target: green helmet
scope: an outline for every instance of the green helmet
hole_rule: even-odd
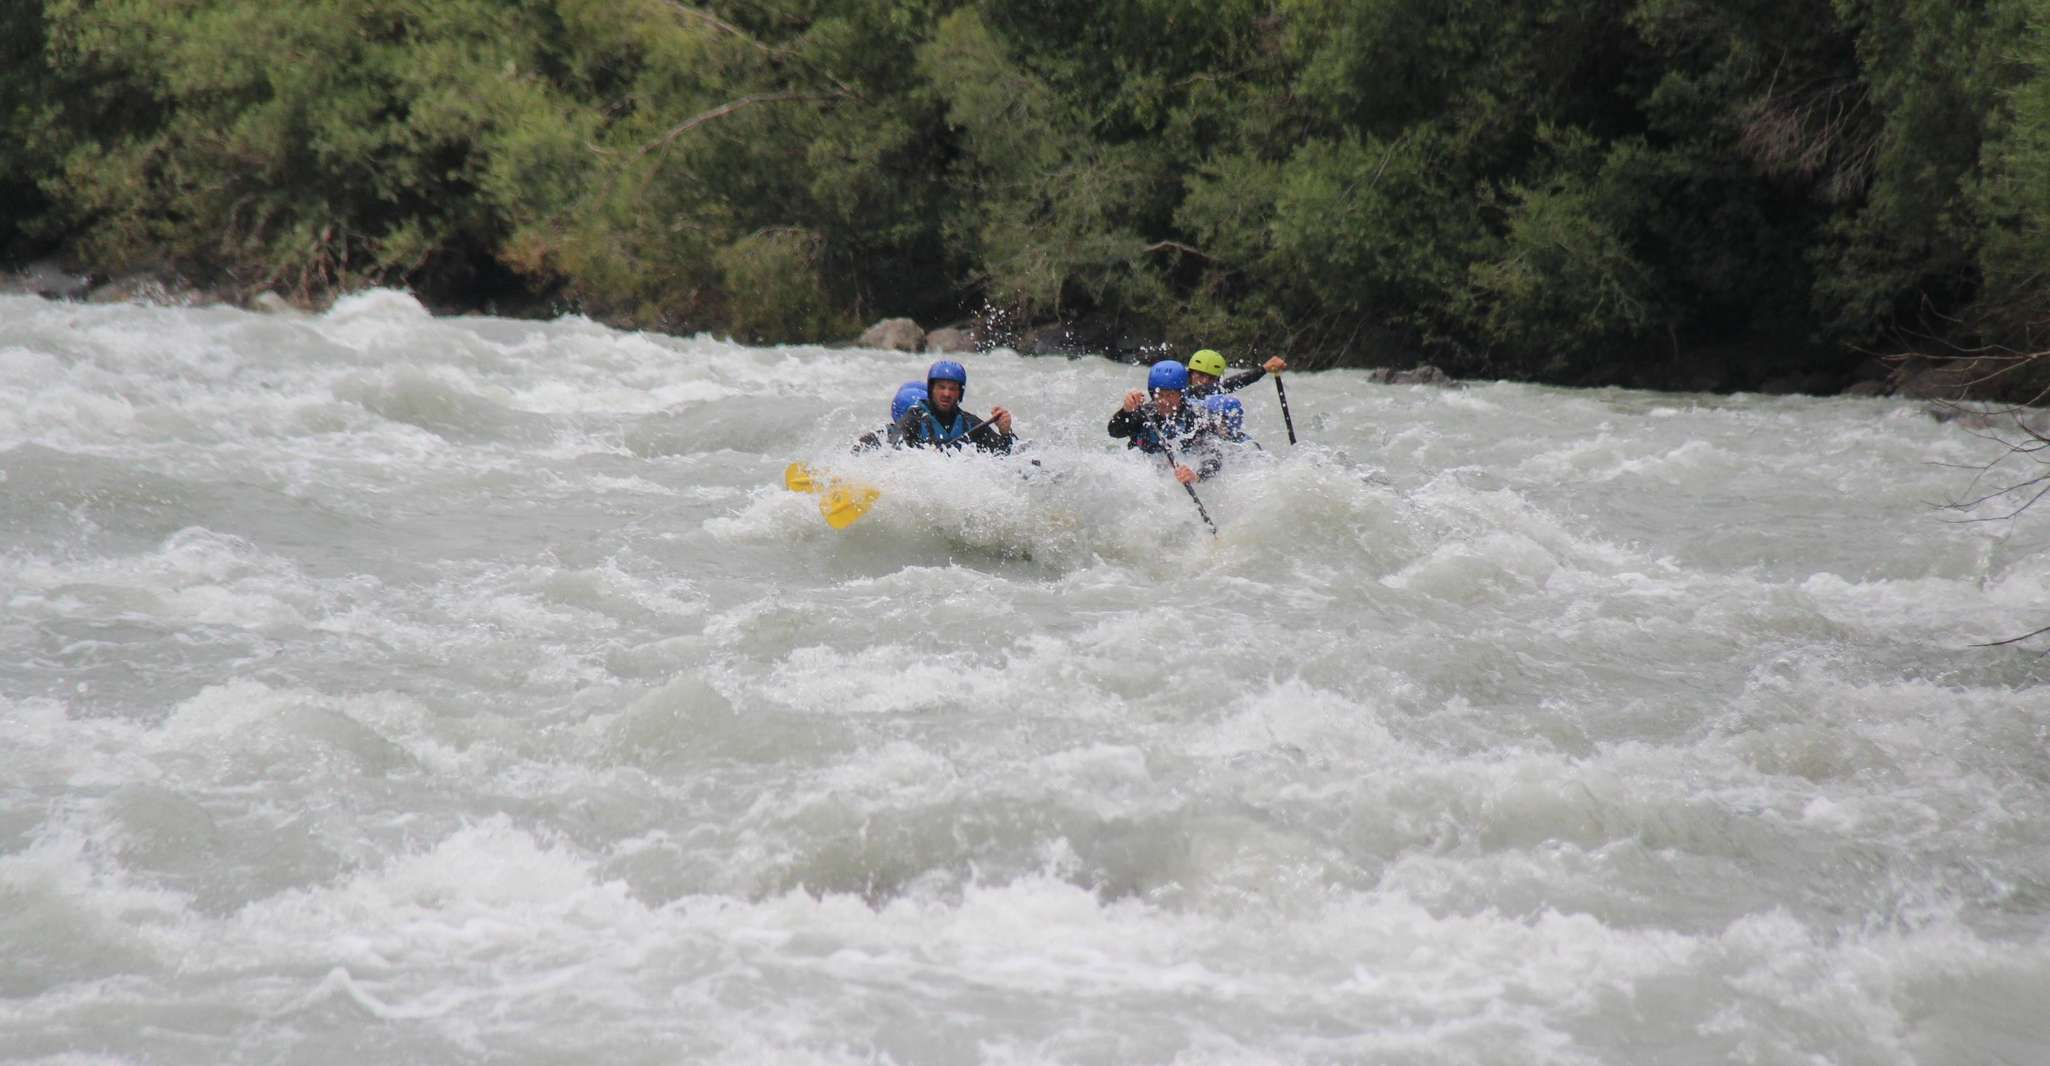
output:
[[[1213,377],[1221,377],[1225,374],[1227,367],[1224,357],[1217,351],[1209,349],[1203,349],[1192,354],[1187,361],[1186,366],[1189,371],[1207,374]]]

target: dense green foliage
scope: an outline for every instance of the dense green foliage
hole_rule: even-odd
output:
[[[521,295],[623,323],[771,341],[837,338],[884,314],[952,321],[988,303],[1031,318],[1109,317],[1154,322],[1169,340],[1320,362],[1384,362],[1424,354],[1457,372],[1573,381],[1747,385],[1779,375],[1828,374],[1906,337],[2033,343],[2050,285],[2050,17],[2032,0],[1149,0],[1107,5],[1070,0],[573,0],[32,0],[0,17],[0,245],[61,241],[99,271],[157,261],[244,291],[278,287],[309,299],[362,283],[406,284],[445,304]]]

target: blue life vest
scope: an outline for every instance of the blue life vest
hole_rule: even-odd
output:
[[[942,445],[955,442],[967,436],[971,430],[965,412],[957,407],[950,422],[943,423],[928,404],[921,402],[916,405],[919,416],[917,422],[919,442]]]
[[[1164,450],[1168,445],[1178,441],[1193,428],[1193,419],[1188,416],[1185,408],[1176,415],[1169,417],[1150,417],[1143,419],[1141,427],[1133,433],[1128,445],[1148,453]]]

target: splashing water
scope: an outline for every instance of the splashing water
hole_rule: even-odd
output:
[[[1934,511],[1990,446],[1896,401],[1373,386],[1357,371],[1291,375],[1296,449],[1263,382],[1240,394],[1264,450],[1198,486],[1216,537],[1158,462],[1121,451],[1103,426],[1141,370],[1104,361],[970,354],[967,408],[1009,407],[1028,446],[1015,458],[847,451],[925,357],[622,334],[588,323],[432,318],[404,294],[368,292],[318,317],[0,301],[0,1050],[20,1062],[1222,1063],[1981,1063],[2038,1061],[2050,1043],[2050,698],[2038,653],[1968,647],[2050,623],[2045,523],[1943,521]],[[873,508],[842,532],[780,480],[792,460],[880,490]]]

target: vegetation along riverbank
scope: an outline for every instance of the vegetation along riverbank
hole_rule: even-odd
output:
[[[1285,355],[1295,367],[1436,365],[1456,375],[1671,388],[1888,391],[1916,378],[1985,399],[2030,400],[2041,385],[2050,255],[2050,19],[2032,0],[1813,0],[1427,3],[1422,0],[1158,0],[1112,5],[1044,0],[441,0],[341,0],[321,6],[210,0],[162,4],[27,0],[0,9],[0,255],[99,278],[175,277],[224,300],[271,294],[308,306],[362,285],[405,285],[437,308],[584,314],[617,325],[772,342],[849,340],[873,321],[1063,323],[1068,344],[1116,354],[1127,345]]]

